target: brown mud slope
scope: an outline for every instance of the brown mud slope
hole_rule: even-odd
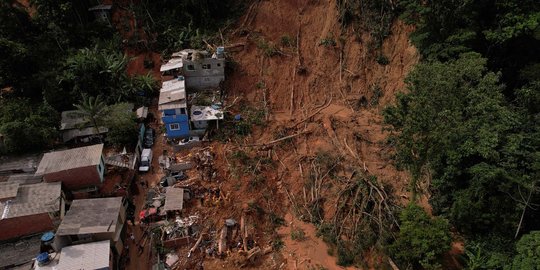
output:
[[[407,201],[409,177],[406,173],[396,170],[389,158],[392,150],[384,143],[389,133],[384,130],[381,114],[383,108],[394,101],[396,92],[404,90],[404,77],[418,61],[417,52],[407,39],[412,28],[399,21],[393,25],[391,36],[386,39],[382,47],[382,52],[389,60],[388,66],[377,64],[375,51],[369,48],[370,36],[366,33],[360,34],[341,28],[335,1],[300,1],[272,0],[253,3],[241,20],[238,27],[229,38],[228,43],[243,43],[243,50],[229,53],[237,64],[234,71],[227,81],[229,103],[238,98],[249,105],[266,111],[268,119],[264,127],[256,128],[243,144],[263,144],[281,137],[309,130],[309,132],[296,137],[286,144],[275,144],[268,154],[279,165],[265,173],[267,180],[265,188],[257,189],[261,193],[270,192],[273,199],[269,208],[286,217],[286,224],[278,232],[285,244],[279,264],[265,262],[258,268],[305,269],[320,266],[330,269],[343,269],[336,265],[336,259],[328,255],[326,246],[315,234],[314,226],[300,221],[293,215],[287,190],[297,197],[301,195],[309,164],[305,161],[321,152],[343,156],[345,160],[377,177],[378,181],[390,186],[396,197],[403,201]],[[223,183],[222,189],[234,194],[236,208],[249,199],[257,201],[269,194],[258,194],[243,187],[233,187],[233,183]],[[336,193],[325,192],[325,217],[331,217]],[[306,232],[307,240],[299,242],[291,240],[291,228],[300,226]],[[233,148],[239,145],[219,147],[218,155],[229,156]],[[205,269],[228,267],[226,263],[205,264]],[[377,268],[377,259],[370,259],[369,266]],[[224,173],[230,179],[233,174],[229,168]],[[241,112],[243,107],[237,106],[233,113]],[[335,45],[330,42],[320,44],[324,41],[335,40]],[[277,50],[272,50],[272,44],[276,45]],[[251,153],[258,151],[252,148]]]

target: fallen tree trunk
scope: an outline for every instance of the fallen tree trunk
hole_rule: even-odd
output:
[[[245,213],[242,213],[240,224],[240,234],[242,238],[243,242],[243,250],[246,252],[248,252],[247,240],[248,236],[248,232],[246,228],[246,220]]]
[[[227,242],[226,244],[228,230],[226,225],[224,225],[221,231],[221,232],[218,244],[218,254],[222,255],[223,254],[226,252],[227,248]]]

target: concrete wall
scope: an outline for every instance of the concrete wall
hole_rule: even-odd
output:
[[[186,87],[188,88],[199,89],[214,88],[219,86],[221,82],[225,79],[225,59],[220,59],[206,58],[193,61],[184,60],[183,72],[186,79]]]
[[[24,236],[53,230],[54,229],[53,222],[50,217],[48,213],[44,213],[40,214],[13,218],[4,219],[0,220],[0,241],[12,239]]]
[[[97,166],[89,166],[73,169],[47,174],[43,176],[44,181],[49,182],[62,182],[66,189],[71,190],[75,190],[89,187],[94,186],[99,186],[102,182],[103,179],[101,175],[98,171]]]

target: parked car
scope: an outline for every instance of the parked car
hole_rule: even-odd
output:
[[[155,137],[155,130],[152,128],[148,127],[145,132],[144,141],[144,147],[146,148],[150,148],[153,146]]]
[[[146,148],[142,151],[141,155],[141,159],[139,169],[140,172],[147,172],[150,170],[153,156],[152,149]]]
[[[174,185],[177,182],[185,179],[188,177],[182,172],[177,172],[179,173],[175,173],[169,176],[165,176],[161,178],[160,183],[159,183],[161,187],[166,187]]]
[[[195,136],[191,137],[185,138],[180,141],[178,145],[180,145],[181,146],[190,144],[194,142],[199,142],[200,140],[198,136]]]

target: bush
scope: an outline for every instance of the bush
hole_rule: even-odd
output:
[[[291,239],[297,241],[304,241],[306,238],[305,231],[300,228],[294,228],[293,230],[292,228],[290,235],[291,233]]]
[[[401,223],[399,235],[395,242],[389,246],[389,250],[391,254],[403,268],[407,268],[411,265],[413,269],[418,269],[421,267],[425,269],[435,269],[440,268],[439,260],[441,255],[450,249],[451,240],[449,232],[449,225],[446,220],[439,218],[432,218],[419,206],[414,204],[410,204],[401,212],[400,219]]]

